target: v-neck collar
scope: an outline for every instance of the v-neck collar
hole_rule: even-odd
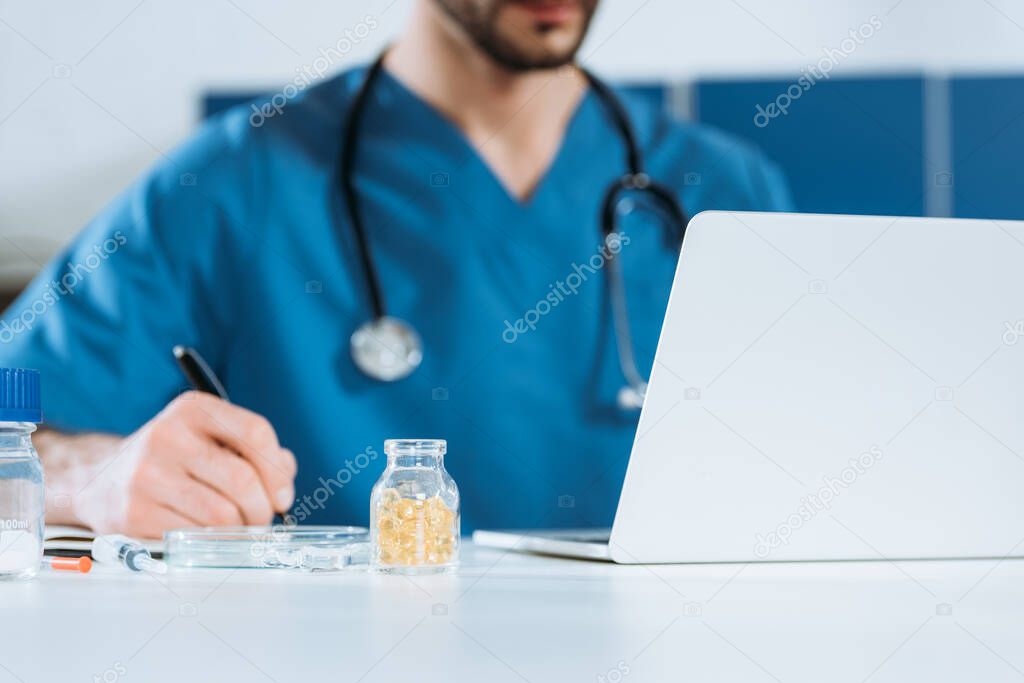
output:
[[[421,121],[426,121],[434,133],[450,144],[447,148],[453,155],[452,161],[457,164],[456,172],[473,166],[484,177],[493,190],[505,199],[507,204],[522,212],[534,207],[538,200],[551,186],[565,162],[565,158],[575,142],[581,127],[580,123],[594,96],[592,89],[588,87],[568,119],[557,150],[551,161],[541,174],[530,193],[522,199],[515,195],[459,127],[447,116],[408,87],[385,68],[380,75],[381,80],[391,88],[402,102],[404,115],[422,116]]]

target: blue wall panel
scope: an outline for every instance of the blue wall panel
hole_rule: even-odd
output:
[[[795,81],[706,81],[696,84],[696,118],[754,142],[781,166],[788,176],[799,211],[808,212],[902,215],[922,215],[924,210],[923,115],[923,79],[916,76],[820,81],[791,103],[787,114],[755,120],[759,105],[766,111]]]
[[[212,92],[204,95],[202,99],[202,117],[205,119],[225,111],[235,106],[243,104],[254,100],[265,94],[260,92]]]
[[[994,78],[958,78],[951,82],[953,183],[955,216],[962,217],[1024,219],[1024,174],[1020,171],[1024,156],[1024,77],[998,77]]]
[[[935,168],[925,166],[923,158],[925,119],[943,120],[950,114],[951,141],[949,149],[953,164],[953,204],[956,216],[1024,219],[1024,175],[1018,170],[1024,155],[1024,76],[954,78],[949,85],[949,112],[925,111],[924,80],[915,76],[821,80],[790,103],[787,114],[754,119],[793,85],[791,80],[702,81],[693,85],[694,118],[756,143],[783,168],[789,179],[799,210],[811,212],[908,215],[923,215],[926,206],[924,191],[945,192],[936,186]],[[204,97],[203,112],[206,117],[257,97],[257,93],[215,92]],[[629,84],[627,88],[661,106],[668,105],[667,86],[650,82]]]

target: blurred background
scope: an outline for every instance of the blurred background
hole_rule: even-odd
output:
[[[1005,218],[1024,218],[1024,196],[1017,164],[1024,149],[1024,3],[1013,0],[604,0],[581,56],[586,65],[684,117],[709,123],[755,142],[784,167],[802,211]],[[369,59],[403,27],[413,0],[94,0],[0,0],[0,309],[59,247],[139,174],[188,135],[204,117],[253,94],[277,92],[301,72],[325,68],[324,77]]]

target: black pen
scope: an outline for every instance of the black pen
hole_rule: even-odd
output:
[[[177,345],[171,349],[179,366],[189,383],[198,391],[215,395],[224,400],[229,400],[226,390],[211,368],[198,352],[194,348]]]
[[[195,390],[215,395],[224,400],[229,400],[227,392],[222,383],[202,356],[194,348],[177,345],[171,350],[182,372]],[[283,523],[283,515],[275,513],[274,518],[274,524]]]

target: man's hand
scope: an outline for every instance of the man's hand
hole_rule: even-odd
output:
[[[38,441],[48,481],[47,520],[51,523],[79,523],[101,533],[117,532],[140,537],[159,538],[166,529],[190,526],[257,525],[270,523],[274,511],[285,512],[293,502],[296,462],[292,453],[279,445],[275,431],[264,417],[205,393],[186,392],[169,404],[165,409],[128,438],[100,435],[70,436],[43,432]]]

